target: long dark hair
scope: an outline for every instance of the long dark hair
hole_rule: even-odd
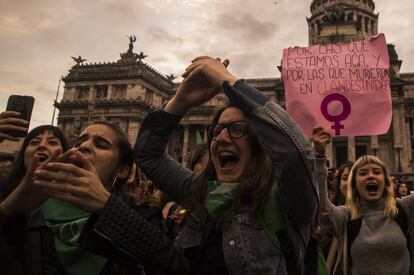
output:
[[[340,166],[338,169],[337,180],[337,184],[335,192],[335,204],[338,205],[344,205],[346,201],[346,194],[343,194],[343,193],[340,187],[341,183],[341,179],[343,174],[348,167],[349,171],[350,171],[354,163],[355,162],[349,161],[347,161],[340,165]]]
[[[411,194],[410,185],[406,182],[400,182],[397,187],[396,190],[396,197],[400,198],[402,197],[400,193],[399,189],[401,185],[405,185],[407,189],[407,195],[404,196],[407,196]]]
[[[24,163],[24,159],[25,151],[29,144],[31,140],[42,134],[46,132],[50,132],[57,138],[60,140],[62,146],[63,152],[67,151],[69,147],[68,142],[66,138],[61,129],[58,128],[52,125],[41,125],[31,130],[26,137],[22,145],[15,161],[11,169],[9,176],[9,180],[8,193],[11,193],[19,184],[23,178],[27,171]]]
[[[194,167],[203,160],[203,157],[209,153],[209,145],[206,143],[201,143],[196,145],[191,149],[189,159],[187,163],[187,168],[191,170],[194,170]]]
[[[255,134],[251,131],[249,131],[248,135],[252,149],[251,165],[248,166],[240,181],[240,189],[238,195],[233,202],[232,211],[239,209],[244,206],[248,206],[248,209],[252,212],[256,211],[265,196],[270,189],[273,175],[272,170],[271,158],[264,150]],[[199,176],[195,178],[192,185],[194,198],[197,208],[203,207],[206,198],[208,181],[216,180],[217,176],[215,170],[211,157],[210,157],[207,165],[204,170]],[[234,106],[228,105],[218,110],[215,114],[212,121],[212,125],[217,124],[222,113],[228,108]],[[212,136],[209,132],[208,139],[208,148],[210,148],[212,141]],[[202,219],[203,221],[203,217],[198,217]]]

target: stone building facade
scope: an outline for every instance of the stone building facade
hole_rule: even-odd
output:
[[[146,56],[142,53],[136,54],[133,50],[134,37],[130,37],[129,47],[117,62],[92,64],[84,64],[80,61],[70,69],[68,74],[63,79],[65,84],[63,99],[55,105],[59,110],[58,124],[72,140],[83,127],[94,121],[104,120],[116,123],[128,134],[130,141],[134,142],[142,120],[152,107],[159,107],[173,95],[177,85],[173,80],[173,76],[162,75],[143,61]],[[393,172],[402,174],[412,172],[413,163],[414,113],[414,73],[399,74],[402,61],[400,61],[393,45],[388,45],[391,62],[391,86],[393,106],[393,123],[387,134],[379,136],[345,137],[335,138],[327,151],[332,166],[337,166],[345,160],[354,160],[362,154],[375,154],[385,161]],[[309,44],[342,42],[366,38],[378,33],[378,16],[375,12],[375,3],[371,0],[313,0],[310,7],[311,15],[307,20],[309,28]],[[178,160],[196,144],[196,133],[199,132],[206,139],[205,128],[211,120],[215,109],[225,103],[226,99],[223,94],[219,94],[204,105],[190,111],[184,118],[175,133],[169,147],[169,153]],[[253,78],[245,80],[273,100],[284,107],[284,87],[280,78]]]

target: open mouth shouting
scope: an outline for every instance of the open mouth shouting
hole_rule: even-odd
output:
[[[368,193],[371,194],[376,195],[379,189],[379,187],[377,183],[373,181],[367,183],[365,188]]]
[[[360,199],[364,201],[374,202],[384,197],[384,193],[386,191],[385,187],[386,183],[384,172],[382,168],[379,164],[373,163],[367,163],[356,169],[356,174],[355,181],[357,190],[359,194]]]
[[[240,158],[239,157],[236,153],[228,151],[224,151],[219,153],[219,157],[220,167],[222,170],[230,170],[236,167],[238,163]]]
[[[45,162],[49,157],[49,155],[45,153],[37,153],[34,155],[38,158],[38,162],[41,163]]]
[[[247,167],[247,160],[245,156],[239,153],[232,149],[231,150],[227,149],[221,149],[223,150],[218,150],[217,154],[213,157],[213,161],[215,168],[218,180],[224,182],[238,182],[244,171]]]
[[[374,202],[383,197],[385,186],[381,181],[372,180],[368,180],[361,185],[359,190],[358,190],[360,197],[362,200]]]

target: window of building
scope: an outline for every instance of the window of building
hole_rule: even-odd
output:
[[[126,97],[126,92],[127,86],[124,84],[114,84],[112,88],[112,97],[116,99],[121,99]]]
[[[336,154],[335,158],[336,162],[336,166],[338,167],[347,161],[348,161],[348,153],[347,146],[339,145],[335,147]]]
[[[362,16],[358,16],[357,21],[357,27],[356,25],[357,31],[362,31]]]
[[[108,90],[108,86],[106,85],[100,85],[96,86],[96,98],[106,98],[107,96]]]
[[[321,25],[319,20],[317,21],[316,22],[317,30],[317,34],[320,35],[321,31]]]
[[[355,152],[356,160],[360,157],[364,155],[367,155],[368,153],[368,146],[366,145],[356,145]]]
[[[77,90],[77,98],[80,99],[87,99],[89,96],[89,86],[81,86],[83,87],[78,87]]]

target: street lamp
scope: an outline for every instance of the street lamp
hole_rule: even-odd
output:
[[[374,144],[371,146],[371,150],[374,156],[377,156],[377,154],[379,150],[379,148],[378,144]]]
[[[394,150],[398,151],[397,152],[398,160],[398,172],[402,172],[401,161],[400,157],[400,153],[403,147],[403,144],[401,143],[396,143],[394,146]]]

